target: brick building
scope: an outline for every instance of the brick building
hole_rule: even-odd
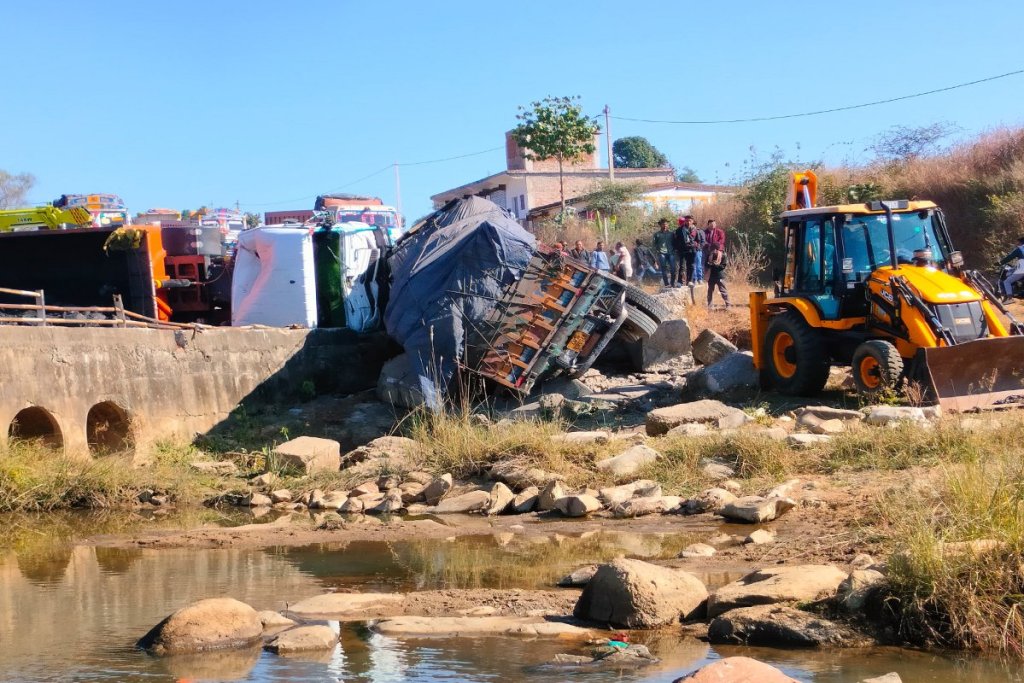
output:
[[[506,170],[467,184],[431,196],[434,207],[439,208],[452,199],[474,196],[484,197],[509,210],[520,220],[525,220],[531,208],[560,202],[558,163],[556,159],[534,161],[527,159],[510,134],[506,132]],[[600,166],[599,136],[595,136],[595,152],[571,164],[566,164],[563,173],[564,191],[567,199],[587,194],[597,182],[608,178],[608,170]],[[642,182],[651,185],[669,183],[675,179],[672,167],[640,169],[615,169],[615,179],[619,181]]]

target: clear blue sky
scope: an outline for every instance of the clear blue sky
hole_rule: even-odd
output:
[[[315,194],[341,188],[396,199],[392,172],[347,185],[395,161],[416,162],[500,147],[519,105],[547,95],[580,94],[587,110],[596,114],[607,103],[615,115],[653,119],[736,118],[814,110],[908,94],[1023,68],[1024,3],[944,0],[829,2],[798,3],[649,1],[521,2],[264,1],[82,2],[7,2],[4,10],[5,94],[0,110],[0,168],[38,177],[31,199],[45,202],[63,193],[112,192],[122,195],[132,210],[241,203],[244,210],[311,207]],[[953,122],[966,135],[997,126],[1024,124],[1024,75],[960,90],[873,108],[804,119],[716,126],[678,126],[612,121],[613,137],[645,135],[678,166],[692,166],[706,182],[733,180],[754,148],[764,158],[777,145],[799,159],[858,160],[871,137],[890,126]],[[401,169],[404,212],[412,219],[429,210],[429,195],[503,169],[504,155],[501,150],[462,159]]]

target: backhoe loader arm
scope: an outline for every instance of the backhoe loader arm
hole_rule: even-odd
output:
[[[87,209],[80,207],[75,207],[64,209],[48,206],[41,207],[0,210],[0,232],[8,232],[21,228],[31,228],[36,227],[50,229],[60,229],[62,225],[72,225],[86,227],[92,225],[92,217]]]

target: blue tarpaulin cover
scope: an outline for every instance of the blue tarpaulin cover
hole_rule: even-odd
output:
[[[391,274],[391,289],[384,319],[386,331],[408,352],[413,370],[418,376],[422,393],[429,408],[438,409],[443,395],[458,366],[465,357],[467,338],[491,313],[508,285],[518,280],[532,257],[536,239],[497,205],[483,198],[471,197],[450,202],[400,239],[388,261]]]

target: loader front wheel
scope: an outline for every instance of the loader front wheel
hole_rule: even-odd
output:
[[[896,389],[903,376],[904,362],[895,346],[890,342],[883,340],[869,340],[859,345],[854,352],[851,365],[853,379],[858,392],[868,396],[874,396],[887,390]]]
[[[809,326],[800,314],[794,311],[789,311],[773,317],[765,334],[763,383],[785,394],[803,396],[816,394],[824,388],[829,375],[829,359],[824,345],[817,332]]]

